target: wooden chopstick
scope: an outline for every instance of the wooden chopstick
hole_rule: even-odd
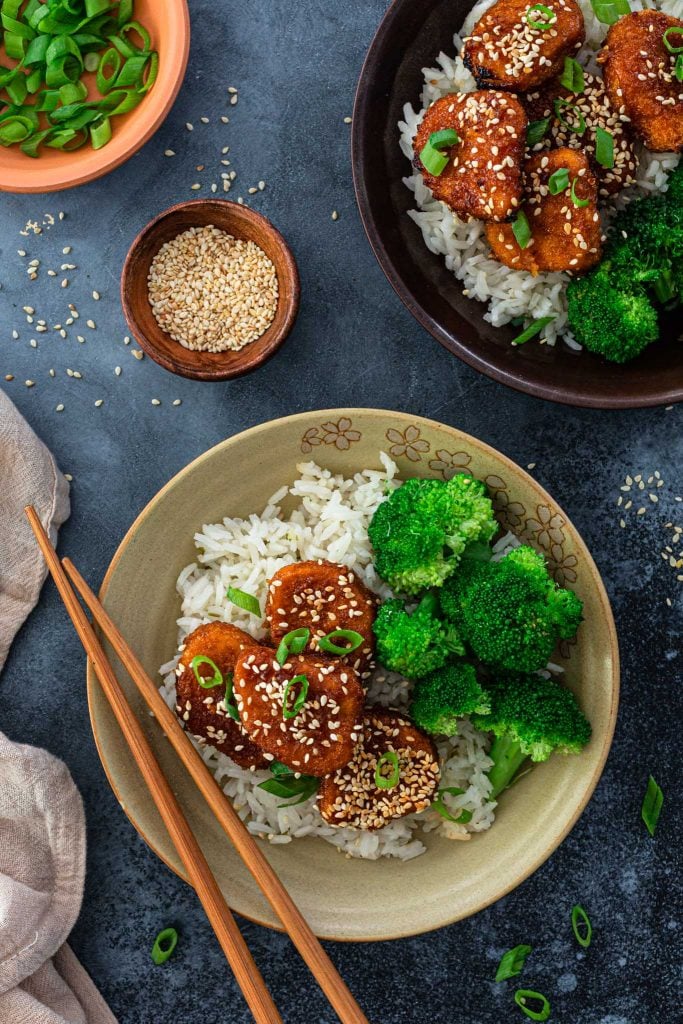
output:
[[[162,771],[106,657],[97,637],[66,576],[55,551],[34,508],[28,505],[25,512],[71,620],[91,662],[129,747],[229,963],[257,1024],[282,1024],[282,1020],[256,964],[174,794]]]
[[[343,1024],[369,1024],[367,1019],[310,927],[283,885],[256,841],[241,820],[178,721],[176,716],[163,699],[157,686],[147,673],[98,599],[70,560],[65,557],[63,566],[163,730],[251,874],[273,909]]]

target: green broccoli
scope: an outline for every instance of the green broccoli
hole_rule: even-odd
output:
[[[659,326],[657,313],[643,285],[631,285],[621,288],[613,276],[609,262],[605,261],[592,273],[580,278],[571,279],[567,287],[568,316],[571,329],[577,341],[590,351],[602,355],[609,361],[623,363],[637,356],[648,346],[659,338]]]
[[[440,586],[454,570],[467,546],[476,542],[489,542],[499,528],[484,483],[464,474],[457,474],[447,482],[433,479],[410,478],[380,504],[373,516],[368,531],[375,555],[375,566],[378,573],[395,590],[408,594],[414,594],[431,586]]]
[[[443,622],[439,617],[438,599],[435,593],[429,591],[423,598],[412,614],[407,613],[403,602],[398,599],[387,600],[380,608],[373,626],[377,644],[377,656],[382,665],[392,671],[399,672],[411,679],[419,678],[442,666],[451,654],[463,655],[465,650],[454,626]]]
[[[419,680],[414,686],[410,710],[410,716],[417,726],[427,732],[449,736],[457,734],[457,722],[460,717],[474,713],[486,714],[490,709],[489,697],[479,684],[474,667],[463,661],[455,661]]]
[[[546,761],[554,751],[566,754],[577,754],[587,744],[591,735],[591,726],[584,716],[573,693],[556,682],[539,676],[520,673],[503,673],[490,682],[491,711],[487,713],[474,713],[471,720],[477,729],[494,732],[494,740],[489,753],[494,763],[488,774],[492,787],[491,798],[495,799],[510,783],[528,756],[535,762]]]
[[[487,664],[511,670],[530,672],[543,668],[547,663],[559,638],[569,639],[575,635],[582,618],[582,602],[573,592],[558,587],[547,573],[544,558],[531,547],[523,545],[514,549],[500,561],[483,562],[463,561],[457,572],[445,585],[440,596],[443,614],[453,622],[462,638],[477,658]]]

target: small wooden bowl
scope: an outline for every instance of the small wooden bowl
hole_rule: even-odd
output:
[[[135,239],[125,260],[121,282],[122,305],[130,330],[144,351],[165,369],[187,378],[211,381],[226,380],[249,373],[267,361],[286,339],[295,321],[299,307],[300,289],[298,270],[292,253],[283,237],[267,218],[247,207],[222,199],[199,199],[172,206],[149,223]],[[211,224],[241,240],[251,240],[263,250],[273,263],[277,274],[279,296],[274,320],[262,336],[239,350],[216,353],[186,349],[161,329],[154,316],[148,297],[148,276],[151,264],[162,245],[188,229]]]

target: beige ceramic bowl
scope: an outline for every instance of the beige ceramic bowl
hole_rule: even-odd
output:
[[[502,797],[493,828],[463,843],[428,834],[426,854],[408,862],[347,860],[323,840],[309,838],[267,848],[270,861],[319,936],[343,940],[377,940],[415,934],[451,923],[483,908],[516,887],[555,850],[578,819],[598,781],[610,747],[617,711],[619,674],[617,640],[609,602],[597,570],[579,534],[550,496],[529,476],[501,454],[456,429],[410,415],[377,410],[341,409],[306,413],[267,423],[223,442],[193,462],[160,491],[134,523],[113,560],[101,591],[106,607],[151,674],[174,654],[179,600],[174,587],[179,571],[194,558],[193,535],[203,524],[260,511],[273,491],[295,479],[299,461],[314,459],[332,471],[351,474],[365,467],[379,468],[378,450],[386,450],[398,461],[402,475],[447,477],[462,469],[486,480],[503,526],[514,530],[544,553],[557,580],[573,587],[585,602],[585,619],[576,642],[557,655],[593,726],[593,738],[581,756],[554,757],[531,772]],[[109,649],[119,677],[202,846],[231,907],[248,918],[276,928],[278,922],[134,690]],[[90,668],[88,674],[88,695],[95,738],[106,773],[128,817],[158,855],[181,876],[183,870]]]

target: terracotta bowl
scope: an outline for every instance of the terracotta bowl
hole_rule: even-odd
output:
[[[446,267],[443,258],[428,251],[420,230],[407,214],[415,206],[413,195],[401,180],[410,173],[410,165],[399,149],[398,124],[407,101],[419,110],[423,79],[422,68],[435,66],[438,53],[454,54],[453,37],[474,5],[472,0],[394,0],[387,10],[369,50],[359,79],[353,116],[352,159],[357,200],[368,238],[388,279],[411,313],[444,347],[477,370],[511,387],[555,402],[599,408],[623,408],[667,404],[683,400],[683,346],[680,342],[680,309],[662,317],[662,339],[631,362],[618,366],[586,351],[576,353],[560,342],[551,348],[534,340],[513,349],[510,343],[520,328],[493,326],[484,319],[485,305],[462,296],[462,285]]]
[[[173,206],[151,221],[135,239],[125,260],[121,283],[121,295],[124,312],[131,331],[145,352],[165,369],[188,378],[212,381],[225,380],[251,372],[269,359],[284,342],[292,328],[298,312],[300,293],[299,275],[293,255],[284,238],[266,217],[243,205],[222,199],[199,199]],[[147,279],[151,264],[162,245],[187,229],[211,224],[239,239],[252,240],[265,252],[274,265],[277,274],[279,294],[276,312],[272,323],[262,336],[240,350],[214,353],[186,349],[161,329],[154,316],[148,297]]]
[[[29,158],[16,146],[0,149],[0,190],[11,192],[51,192],[86,183],[102,176],[126,161],[154,134],[166,117],[180,89],[187,65],[190,42],[190,18],[186,0],[135,0],[135,18],[149,30],[153,47],[160,55],[159,71],[156,83],[140,105],[128,114],[115,117],[112,123],[113,133],[111,141],[100,150],[93,150],[89,144],[78,150],[68,153],[42,147],[38,159]],[[0,50],[0,63],[5,61],[4,50]],[[94,75],[87,75],[85,80],[94,80]]]
[[[574,588],[586,605],[577,641],[556,654],[593,727],[593,738],[580,756],[555,756],[520,779],[501,799],[493,827],[465,842],[451,842],[431,832],[422,836],[428,851],[411,861],[347,859],[322,839],[311,837],[264,848],[278,874],[318,935],[340,940],[378,940],[421,933],[475,913],[516,887],[558,847],[583,811],[600,776],[611,744],[617,710],[619,679],[617,639],[608,599],[595,565],[581,537],[557,503],[526,473],[498,452],[458,430],[407,414],[365,409],[340,409],[305,413],[263,424],[225,441],[198,458],[166,485],[135,521],[113,559],[101,590],[103,603],[152,676],[175,654],[180,603],[175,584],[180,570],[196,558],[192,535],[205,524],[261,511],[272,493],[296,479],[298,462],[313,459],[333,472],[350,475],[366,467],[380,469],[380,449],[395,457],[402,476],[445,477],[464,469],[487,482],[502,526],[513,529],[547,556],[554,576]],[[206,854],[231,907],[244,916],[275,928],[278,922],[110,650],[117,674]],[[182,868],[92,671],[88,668],[88,691],[92,725],[102,764],[123,809],[145,840],[172,869],[182,876]]]

